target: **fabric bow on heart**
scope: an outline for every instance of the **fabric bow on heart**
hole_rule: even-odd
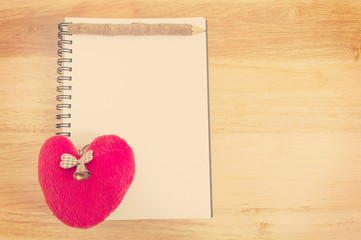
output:
[[[61,155],[61,159],[60,166],[65,169],[71,168],[75,166],[77,167],[75,172],[73,176],[75,180],[84,180],[89,178],[90,177],[90,173],[86,167],[85,164],[89,162],[93,159],[93,151],[89,149],[84,155],[83,154],[79,160],[74,157],[73,155],[69,154],[63,154]]]

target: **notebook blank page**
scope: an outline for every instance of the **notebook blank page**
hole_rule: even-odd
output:
[[[135,154],[136,170],[134,181],[120,206],[108,219],[146,219],[211,217],[209,149],[209,131],[208,112],[206,32],[192,36],[111,36],[89,35],[73,35],[72,73],[71,126],[71,139],[78,149],[89,143],[98,136],[108,134],[115,134],[126,140],[132,148]],[[186,23],[205,28],[205,20],[201,18],[181,19],[93,19],[67,18],[66,22],[83,23],[130,23],[134,22],[155,23]]]

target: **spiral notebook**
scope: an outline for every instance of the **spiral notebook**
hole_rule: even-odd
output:
[[[59,26],[58,74],[59,91],[57,108],[59,112],[58,134],[69,136],[78,149],[88,144],[99,135],[115,134],[126,140],[132,148],[135,154],[136,170],[134,181],[121,204],[110,216],[107,220],[134,219],[160,219],[207,218],[212,216],[210,149],[210,136],[208,84],[207,38],[206,21],[202,18],[150,19],[112,19],[66,18],[64,23]],[[142,36],[128,35],[107,36],[101,35],[69,34],[66,27],[68,23],[117,24],[144,23],[146,24],[167,23],[190,24],[206,30],[198,34],[189,36],[163,35]]]

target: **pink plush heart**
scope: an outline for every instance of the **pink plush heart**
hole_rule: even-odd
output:
[[[57,218],[69,226],[80,228],[89,228],[103,221],[107,217],[118,207],[131,184],[133,180],[135,171],[134,155],[130,146],[122,139],[114,135],[107,135],[96,138],[88,147],[88,151],[93,149],[93,159],[86,166],[90,173],[90,177],[85,180],[75,180],[73,177],[76,167],[65,169],[60,167],[61,155],[65,153],[70,154],[80,160],[76,149],[69,139],[63,136],[54,136],[47,140],[43,145],[39,155],[38,172],[39,182],[43,191],[45,198],[47,204]]]

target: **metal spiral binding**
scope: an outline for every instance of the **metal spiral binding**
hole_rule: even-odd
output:
[[[72,54],[72,49],[65,46],[67,45],[72,45],[72,40],[64,39],[64,36],[72,36],[67,30],[68,22],[58,24],[58,37],[59,39],[58,44],[59,50],[58,48],[57,54],[59,58],[56,63],[60,66],[57,68],[57,72],[59,75],[57,78],[57,82],[63,85],[59,85],[56,90],[60,93],[57,97],[57,101],[61,102],[55,106],[57,110],[61,111],[61,113],[56,115],[56,119],[63,120],[61,119],[71,118],[71,113],[62,113],[62,109],[71,109],[71,104],[62,102],[71,99],[71,95],[65,93],[64,91],[71,91],[71,85],[64,85],[65,81],[71,81],[73,77],[65,75],[68,72],[72,72],[72,67],[69,66],[70,63],[72,63],[72,58],[65,58],[64,53]],[[61,122],[56,124],[56,128],[61,129],[55,135],[62,135],[70,137],[71,133],[65,129],[72,127],[70,123]],[[67,64],[66,66],[63,64]]]

